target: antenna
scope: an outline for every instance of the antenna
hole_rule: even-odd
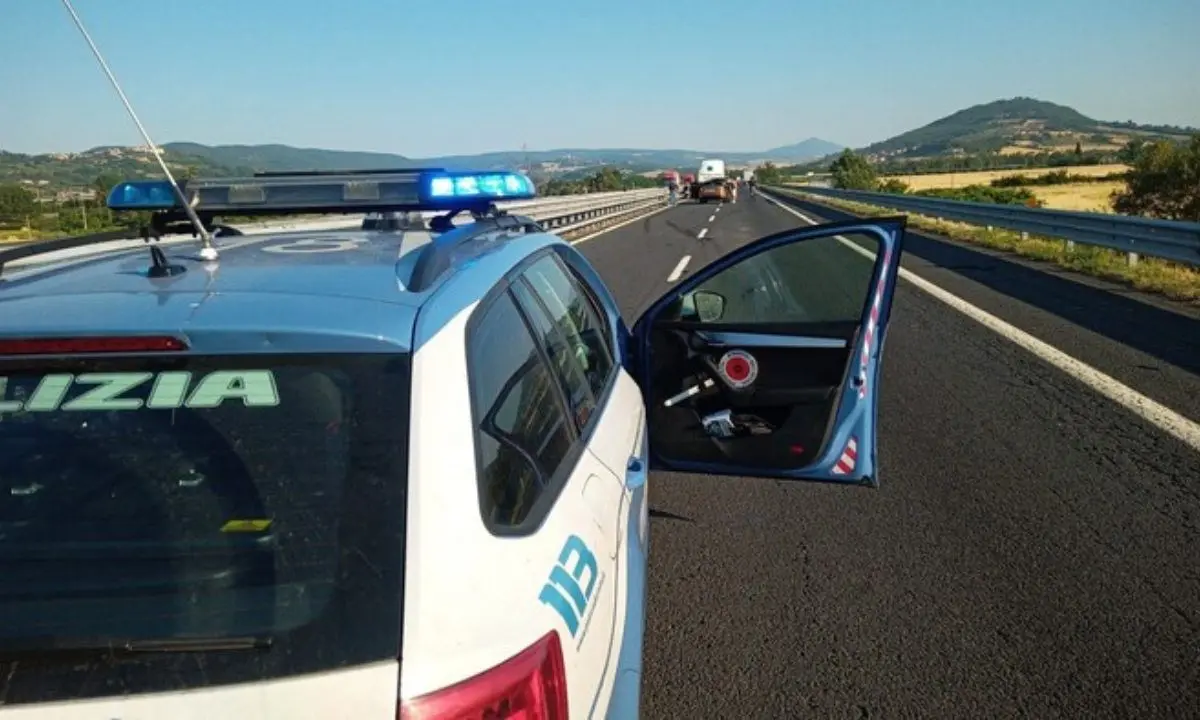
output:
[[[193,208],[186,198],[162,157],[163,151],[153,142],[100,52],[78,16],[69,0],[61,0],[83,36],[138,129],[172,187],[183,209],[202,243],[200,255],[203,260],[217,260],[218,253],[212,242],[212,238]]]

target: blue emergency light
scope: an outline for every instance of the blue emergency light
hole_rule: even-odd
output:
[[[429,179],[429,198],[436,199],[459,197],[466,198],[513,199],[519,198],[524,199],[534,197],[535,191],[531,182],[525,176],[514,173],[497,173],[493,174],[432,175]]]
[[[197,213],[214,214],[356,213],[363,212],[441,210],[473,210],[494,202],[536,198],[536,189],[528,177],[516,172],[456,172],[437,169],[386,171],[272,173],[240,178],[189,179],[179,185],[184,196]],[[115,211],[183,211],[169,180],[121,182],[109,194],[106,206]]]
[[[178,199],[169,181],[125,181],[114,186],[110,192],[106,203],[109,208],[115,210],[165,210],[179,207]]]

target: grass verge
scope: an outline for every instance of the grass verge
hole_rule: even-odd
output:
[[[1027,186],[1042,203],[1044,207],[1052,209],[1102,213],[1114,213],[1110,201],[1111,194],[1126,188],[1125,182],[1076,183],[1048,186]]]
[[[906,212],[912,227],[957,241],[1009,252],[1022,257],[1051,263],[1063,268],[1091,276],[1124,283],[1139,290],[1194,304],[1200,304],[1200,270],[1191,267],[1154,258],[1141,257],[1136,265],[1129,265],[1126,254],[1102,248],[1078,245],[1070,248],[1064,240],[1030,235],[1023,238],[1020,233],[1001,229],[990,229],[961,222],[940,221],[936,218]],[[861,203],[804,194],[800,191],[777,189],[785,194],[802,196],[805,201],[860,215],[874,216],[898,214],[897,210]]]
[[[1073,175],[1102,176],[1130,170],[1128,166],[1121,164],[1074,166],[997,170],[967,171],[952,173],[947,172],[923,174],[889,175],[882,179],[896,179],[908,184],[911,190],[917,190],[952,187],[960,187],[972,184],[988,185],[993,180],[1019,175],[1030,177],[1036,177],[1059,171],[1065,171]]]

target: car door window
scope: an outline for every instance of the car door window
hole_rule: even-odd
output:
[[[533,507],[557,479],[569,458],[574,436],[562,403],[559,387],[510,293],[506,292],[493,301],[476,323],[468,344],[468,359],[474,417],[477,424],[476,437],[483,514],[494,526],[518,526],[527,520]]]
[[[596,407],[596,401],[586,370],[586,358],[581,358],[577,347],[569,343],[560,323],[553,322],[544,304],[536,296],[526,281],[522,279],[512,285],[512,290],[531,325],[534,333],[550,361],[550,365],[567,399],[577,430],[583,431]]]
[[[597,360],[596,365],[605,367],[606,371],[600,379],[600,385],[594,387],[598,398],[602,395],[602,390],[612,378],[615,367],[618,363],[617,352],[612,340],[612,328],[599,300],[599,296],[595,289],[572,270],[568,269],[568,276],[582,299],[582,311],[588,317],[590,330],[583,335],[595,354],[603,357]]]
[[[874,268],[872,262],[857,257],[846,244],[877,246],[877,240],[864,234],[847,233],[833,237],[826,237],[785,246],[751,257],[705,281],[687,300],[696,303],[700,322],[706,321],[703,304],[706,297],[723,297],[723,307],[718,322],[726,324],[759,323],[767,324],[782,323],[816,324],[821,323],[856,323],[863,313],[863,299],[868,296]]]
[[[601,398],[615,368],[607,328],[587,291],[555,255],[548,255],[539,259],[525,272],[524,276],[543,305],[551,321],[563,336],[570,351],[581,367],[594,398]]]

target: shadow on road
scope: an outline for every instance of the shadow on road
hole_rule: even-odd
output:
[[[1071,278],[1069,271],[1044,263],[1034,266],[910,231],[905,242],[904,254],[915,256],[1001,293],[1058,316],[1076,325],[1148,354],[1191,373],[1200,375],[1200,320],[1150,304],[1135,297],[1142,295],[1139,291],[1113,283],[1108,287],[1094,287]],[[854,219],[858,216],[817,204],[792,199],[792,206],[831,221]]]

